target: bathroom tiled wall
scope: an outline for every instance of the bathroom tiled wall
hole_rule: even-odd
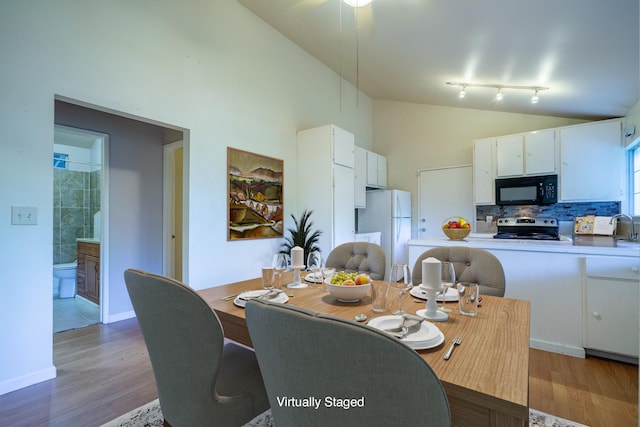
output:
[[[54,223],[53,236],[53,264],[73,262],[77,257],[76,239],[93,237],[93,214],[100,209],[100,171],[90,172],[85,172],[54,168],[54,194],[53,219]]]

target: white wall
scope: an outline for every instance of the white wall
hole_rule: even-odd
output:
[[[344,83],[340,93],[340,78],[232,0],[153,0],[93,2],[66,0],[39,3],[5,0],[0,15],[0,51],[5,59],[0,70],[1,100],[0,154],[4,165],[0,174],[0,233],[5,250],[0,260],[4,278],[0,284],[0,394],[55,376],[52,357],[52,170],[54,102],[55,95],[113,111],[187,129],[188,173],[188,276],[184,280],[197,289],[251,277],[281,244],[275,239],[240,242],[226,242],[226,146],[230,146],[285,159],[285,214],[297,213],[294,171],[296,130],[331,123],[353,132],[359,145],[367,146],[372,139],[372,101],[361,93],[356,103],[356,89]],[[39,218],[36,226],[10,226],[10,209],[12,205],[38,207]],[[109,288],[123,287],[122,278],[111,274]],[[123,301],[111,301],[110,306],[124,312],[129,305]],[[145,249],[140,243],[132,242],[131,253]],[[111,254],[111,262],[125,263]]]

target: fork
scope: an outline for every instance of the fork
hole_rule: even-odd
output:
[[[454,338],[451,345],[448,350],[444,356],[444,359],[448,361],[456,345],[460,345],[461,341],[461,337],[454,337]]]

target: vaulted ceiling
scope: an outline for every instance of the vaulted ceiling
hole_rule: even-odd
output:
[[[355,9],[337,0],[236,0],[253,13],[374,99],[575,118],[596,119],[624,116],[639,99],[640,61],[639,0],[484,0],[374,0],[370,5]],[[540,102],[531,104],[532,91],[503,88],[503,100],[495,101],[496,88],[468,87],[464,98],[457,97],[461,87],[447,86],[448,81],[467,82],[483,84],[550,87],[539,92]]]

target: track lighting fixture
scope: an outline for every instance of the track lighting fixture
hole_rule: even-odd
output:
[[[464,98],[466,94],[466,88],[470,87],[491,88],[498,89],[495,98],[498,102],[503,99],[503,89],[512,90],[522,90],[533,91],[534,93],[531,99],[531,103],[534,104],[538,103],[539,99],[539,91],[548,90],[550,87],[536,86],[521,86],[515,85],[493,84],[474,83],[464,82],[457,82],[451,81],[445,83],[448,85],[462,87],[458,95],[460,98]]]

